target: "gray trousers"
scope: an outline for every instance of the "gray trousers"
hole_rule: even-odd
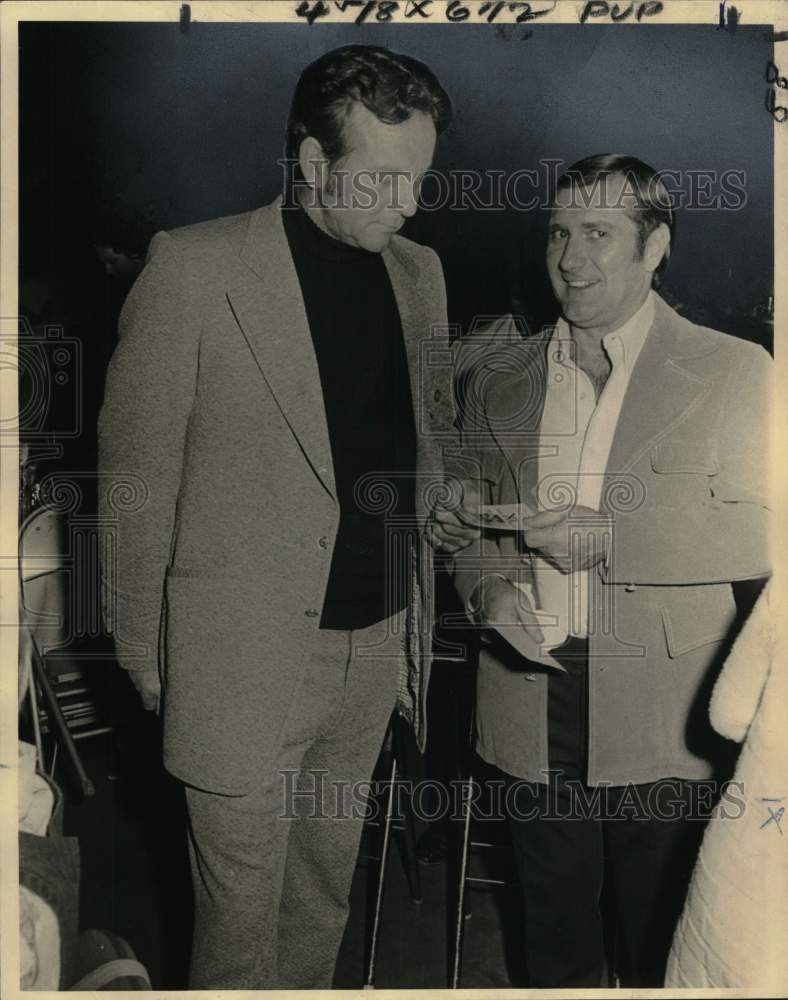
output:
[[[369,782],[396,698],[402,615],[355,632],[319,630],[283,731],[283,742],[275,759],[260,761],[259,784],[244,796],[225,796],[187,787],[190,851],[195,900],[195,920],[189,989],[291,989],[330,988],[349,909],[348,898],[359,847]]]

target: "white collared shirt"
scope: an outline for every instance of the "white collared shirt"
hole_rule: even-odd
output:
[[[654,295],[651,291],[642,306],[622,327],[605,335],[601,340],[613,368],[598,400],[591,380],[574,362],[575,347],[568,324],[561,318],[558,323],[548,348],[546,394],[539,439],[537,502],[540,510],[565,509],[570,503],[598,510],[609,455],[631,374],[654,319]],[[535,578],[537,607],[545,616],[540,615],[545,647],[549,649],[561,644],[569,636],[588,636],[590,570],[565,574],[534,553],[531,558]]]

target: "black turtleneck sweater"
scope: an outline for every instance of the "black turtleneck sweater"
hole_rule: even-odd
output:
[[[416,438],[407,359],[398,309],[382,255],[340,243],[317,227],[302,208],[282,208],[284,226],[298,276],[319,369],[331,447],[340,518],[320,625],[327,629],[361,629],[403,609],[407,601],[408,559],[404,547],[407,521],[414,526],[414,472],[416,465]],[[396,497],[393,506],[380,501],[387,496]]]

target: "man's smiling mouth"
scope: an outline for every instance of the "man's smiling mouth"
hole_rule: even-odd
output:
[[[584,289],[592,287],[599,282],[595,280],[582,281],[578,280],[571,280],[565,278],[564,281],[570,288],[577,289]]]

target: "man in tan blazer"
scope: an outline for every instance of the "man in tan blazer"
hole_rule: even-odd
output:
[[[413,722],[421,740],[430,654],[431,550],[423,538],[430,496],[442,487],[442,448],[455,432],[449,368],[431,363],[429,352],[446,333],[445,287],[436,253],[394,234],[417,207],[418,185],[451,112],[448,97],[426,65],[381,48],[349,46],[325,54],[304,71],[296,89],[288,125],[288,156],[297,166],[285,198],[256,211],[157,235],[121,318],[119,346],[111,364],[100,425],[101,469],[111,483],[104,509],[117,539],[103,566],[118,655],[150,708],[162,703],[165,766],[186,785],[196,909],[191,988],[329,988],[348,910],[348,895],[360,838],[363,795],[395,704]]]
[[[761,348],[689,322],[672,310],[652,288],[669,255],[673,226],[671,202],[653,169],[634,158],[608,154],[576,163],[560,180],[550,219],[547,266],[563,316],[554,330],[522,340],[509,318],[458,348],[462,373],[464,454],[488,504],[524,504],[523,531],[490,529],[455,559],[455,583],[469,613],[483,628],[477,690],[478,751],[507,789],[506,803],[525,895],[525,953],[531,987],[599,987],[605,958],[599,900],[606,857],[616,897],[620,944],[616,966],[623,984],[661,986],[667,952],[712,790],[701,783],[714,777],[722,746],[707,721],[708,692],[736,618],[732,582],[763,577],[769,572],[767,492],[769,357]],[[450,529],[453,514],[437,513]]]

